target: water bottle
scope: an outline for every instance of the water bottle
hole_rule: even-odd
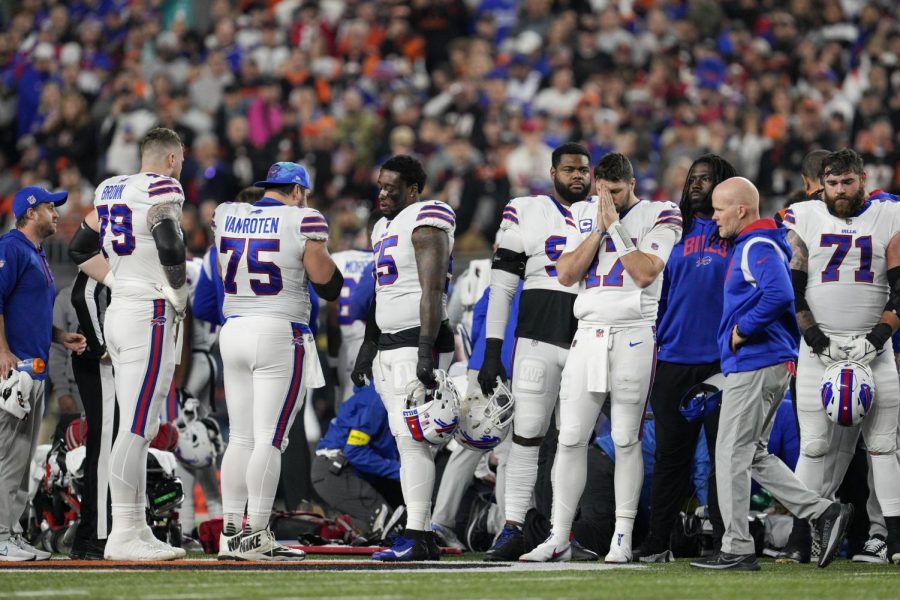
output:
[[[43,373],[45,369],[45,362],[40,358],[35,358],[29,359],[20,360],[16,365],[16,370],[27,373],[31,375],[39,375]]]

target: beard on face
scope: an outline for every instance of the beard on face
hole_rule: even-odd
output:
[[[695,212],[711,214],[713,212],[711,196],[713,195],[711,191],[705,194],[701,192],[695,196],[693,192],[689,193],[688,199],[690,206]]]
[[[846,195],[830,197],[826,191],[823,191],[823,196],[830,212],[836,216],[842,218],[848,218],[853,216],[862,206],[865,202],[866,198],[866,192],[861,186],[857,193],[853,196],[846,196]]]
[[[570,204],[573,203],[584,200],[587,196],[589,192],[589,187],[587,183],[582,183],[582,187],[581,191],[573,191],[569,189],[569,187],[562,183],[559,178],[554,177],[553,181],[556,194]]]

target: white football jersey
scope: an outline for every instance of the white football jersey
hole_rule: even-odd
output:
[[[355,288],[360,282],[363,270],[374,260],[372,251],[354,250],[339,251],[331,256],[333,260],[344,279],[343,285],[338,300],[338,320],[343,340],[361,338],[365,332],[365,321],[359,319],[355,320],[350,317],[350,298]],[[374,285],[370,277],[366,284]]]
[[[394,333],[420,326],[420,306],[421,290],[415,253],[412,242],[412,234],[415,229],[422,226],[434,227],[446,232],[449,238],[449,248],[452,255],[455,226],[455,213],[447,204],[437,201],[422,201],[407,206],[392,221],[383,218],[376,223],[372,235],[375,263],[376,291],[376,322],[383,333]],[[442,305],[442,320],[447,319],[447,297],[445,289]]]
[[[209,351],[215,342],[218,332],[218,325],[192,316],[192,328],[191,347],[200,350]],[[186,283],[189,287],[189,305],[193,303],[194,296],[198,280],[201,272],[204,267],[203,262],[203,258],[196,257],[186,260]]]
[[[214,225],[219,267],[225,290],[224,313],[226,318],[237,316],[268,316],[308,325],[310,310],[308,278],[302,261],[307,240],[326,241],[328,237],[328,227],[323,215],[314,209],[285,205],[269,198],[264,198],[255,204],[237,203],[225,203],[217,207],[214,216]]]
[[[653,283],[641,289],[625,270],[610,237],[604,236],[598,253],[581,282],[574,308],[575,318],[592,324],[622,326],[655,325],[663,279],[662,271]],[[620,222],[629,233],[639,251],[657,256],[665,263],[682,232],[682,217],[677,205],[670,202],[653,202],[642,200],[620,214]],[[573,205],[574,224],[570,226],[565,252],[573,252],[596,228],[597,200],[593,195],[589,200]]]
[[[151,206],[164,203],[176,203],[180,208],[185,200],[181,185],[177,180],[148,172],[110,178],[104,181],[95,189],[94,202],[100,224],[100,248],[109,262],[116,279],[115,297],[139,300],[150,300],[164,298],[157,286],[167,285],[167,279],[160,263],[156,245],[147,223],[148,212]]]
[[[526,263],[523,290],[538,289],[576,293],[577,286],[563,286],[558,282],[555,264],[565,247],[569,227],[574,225],[571,211],[550,196],[540,195],[514,198],[504,208],[500,228],[499,246],[516,253],[526,253]],[[581,203],[574,203],[573,207]]]
[[[890,201],[871,201],[859,215],[846,220],[831,214],[823,201],[811,200],[794,204],[784,212],[784,225],[797,233],[808,249],[808,277],[805,297],[817,322],[826,333],[839,334],[856,334],[867,332],[879,322],[888,298],[889,288],[887,277],[886,250],[893,235],[900,231],[900,204]]]

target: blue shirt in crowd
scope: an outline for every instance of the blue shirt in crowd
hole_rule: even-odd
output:
[[[728,248],[726,242],[714,236],[718,226],[710,219],[695,216],[690,229],[674,247],[664,271],[657,325],[658,358],[664,361],[681,364],[708,364],[720,361],[717,334],[723,303],[723,288],[728,260]]]
[[[36,246],[17,228],[0,237],[0,309],[4,318],[5,336],[11,352],[21,360],[39,358],[48,364],[52,335],[52,317],[55,294],[55,282],[42,248]],[[42,380],[47,378],[48,368],[43,373],[32,375],[34,379]]]
[[[400,478],[399,455],[394,438],[390,431],[386,408],[372,384],[358,389],[350,398],[341,405],[336,416],[331,422],[326,432],[317,445],[317,450],[341,450],[351,466],[362,476],[374,476],[396,480]]]
[[[486,339],[486,331],[485,324],[489,299],[490,287],[488,287],[473,308],[473,316],[471,336],[472,342],[472,352],[468,364],[468,370],[480,370],[483,362]],[[518,321],[519,302],[523,287],[523,283],[520,279],[512,301],[501,350],[501,360],[508,376],[511,376],[512,360],[516,340],[515,331]]]
[[[760,219],[747,227],[737,236],[726,276],[723,312],[718,337],[722,372],[726,374],[756,370],[797,359],[800,334],[795,315],[794,297],[789,264],[791,250],[786,240],[786,230],[778,227],[773,219]],[[729,348],[734,324],[749,338],[734,352]]]

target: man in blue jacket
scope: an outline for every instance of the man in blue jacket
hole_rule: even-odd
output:
[[[726,160],[714,154],[707,154],[694,161],[688,173],[680,203],[683,225],[682,238],[674,247],[665,268],[657,322],[658,359],[649,402],[656,422],[656,465],[653,471],[649,533],[633,556],[641,562],[669,562],[675,559],[669,547],[672,530],[682,505],[690,492],[690,471],[695,448],[702,427],[708,448],[714,448],[718,421],[718,409],[695,422],[688,422],[679,412],[679,404],[691,388],[720,372],[716,335],[723,302],[722,291],[729,256],[726,242],[718,237],[716,224],[712,220],[711,196],[714,187],[737,174],[733,166]],[[711,484],[710,515],[717,543],[723,531],[713,480]],[[651,488],[645,485],[641,493],[651,493]],[[702,298],[703,310],[698,310],[698,298]]]
[[[394,508],[402,504],[399,455],[395,441],[389,429],[387,413],[373,384],[361,388],[342,404],[327,431],[318,444],[312,468],[312,482],[316,491],[330,506],[352,517],[354,525],[362,530],[364,536],[370,536],[380,514],[390,515]]]
[[[768,452],[767,444],[775,412],[780,404],[796,361],[799,331],[794,312],[794,298],[789,266],[790,248],[786,240],[786,232],[771,219],[759,219],[759,192],[749,180],[737,177],[725,181],[713,190],[713,217],[721,237],[734,241],[734,250],[726,273],[723,310],[718,336],[721,367],[726,377],[720,415],[715,460],[719,505],[725,527],[721,551],[714,556],[690,563],[695,567],[711,569],[759,570],[748,522],[751,475],[796,516],[815,519],[824,546],[818,566],[826,567],[836,555],[852,515],[852,507],[831,502],[805,487],[782,461]]]

